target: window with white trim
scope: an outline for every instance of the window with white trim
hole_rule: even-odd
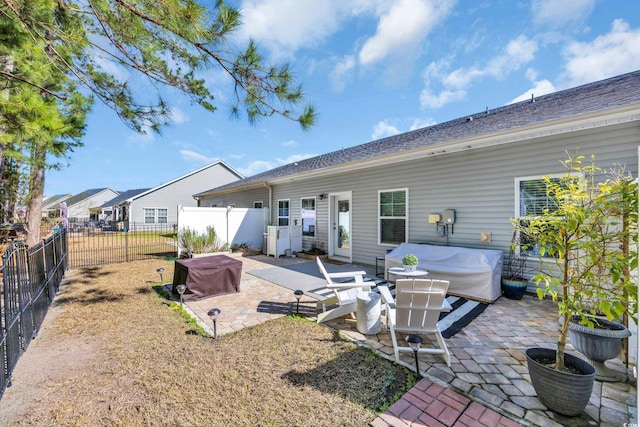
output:
[[[382,190],[378,192],[378,199],[379,211],[378,226],[379,244],[397,245],[407,241],[408,221],[408,189],[394,189],[392,190]]]
[[[303,236],[315,237],[316,219],[316,200],[314,196],[310,198],[301,198],[301,209],[302,231]]]
[[[264,208],[263,207],[263,202],[261,201],[254,201],[253,204],[253,208],[260,209]]]
[[[289,199],[282,199],[278,201],[278,226],[289,226],[289,221],[290,211],[289,206],[290,202]]]
[[[168,210],[165,208],[144,208],[144,224],[166,224],[168,221]]]
[[[534,177],[515,177],[516,200],[515,203],[516,209],[515,216],[521,221],[526,222],[528,218],[532,218],[543,214],[547,211],[553,211],[557,210],[557,200],[547,192],[547,183],[540,176]],[[540,252],[536,247],[536,242],[531,240],[527,236],[519,235],[518,241],[522,250],[536,256]],[[555,183],[561,182],[562,174],[549,175],[552,182]]]

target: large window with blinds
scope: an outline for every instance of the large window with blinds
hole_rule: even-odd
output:
[[[408,203],[408,189],[395,189],[393,190],[382,190],[378,192],[379,218],[378,220],[379,228],[378,232],[379,236],[379,244],[397,245],[407,241]]]
[[[526,222],[528,218],[532,218],[547,212],[557,210],[558,203],[553,194],[548,194],[546,181],[539,177],[524,177],[515,179],[516,193],[516,216],[521,221]],[[533,241],[527,236],[519,235],[518,239],[520,246],[520,251],[536,256],[540,253],[535,241]],[[554,183],[560,182],[560,175],[550,175],[550,180]]]

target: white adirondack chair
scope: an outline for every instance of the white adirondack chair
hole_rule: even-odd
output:
[[[392,339],[396,363],[400,361],[399,351],[414,352],[409,346],[399,346],[396,333],[402,333],[401,340],[410,334],[427,335],[434,334],[436,338],[439,348],[423,347],[428,343],[424,341],[418,353],[442,354],[448,366],[450,366],[450,353],[438,327],[438,320],[441,312],[451,310],[451,306],[445,299],[449,285],[449,281],[430,279],[398,279],[396,283],[396,295],[394,300],[387,286],[378,286],[382,300],[385,305],[387,317],[387,323]]]
[[[320,323],[347,315],[356,311],[356,297],[358,292],[366,291],[370,291],[370,283],[364,280],[365,271],[357,271],[328,273],[319,257],[316,257],[316,261],[321,272],[327,282],[327,288],[334,291],[334,295],[330,298],[318,302],[318,308],[322,310],[317,317],[317,322]],[[329,309],[327,308],[337,304],[336,307]]]

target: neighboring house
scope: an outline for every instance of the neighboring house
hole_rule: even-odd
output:
[[[217,161],[208,165],[161,185],[121,201],[118,206],[125,209],[125,215],[129,223],[129,228],[133,230],[136,225],[171,224],[177,224],[177,212],[178,206],[197,206],[193,195],[206,189],[227,184],[243,178],[238,172],[222,161]]]
[[[107,201],[113,199],[119,193],[109,188],[99,188],[86,190],[64,201],[67,203],[67,214],[70,222],[80,222],[87,221],[91,219],[100,219],[96,217],[92,218],[90,210],[93,208],[99,207]]]
[[[371,265],[382,255],[402,242],[425,242],[447,245],[508,250],[512,236],[511,218],[524,216],[532,201],[544,202],[545,192],[532,193],[525,191],[540,182],[540,176],[566,172],[560,162],[570,154],[595,155],[597,164],[605,170],[620,163],[636,177],[638,172],[638,148],[640,144],[640,71],[627,74],[517,103],[468,115],[454,120],[296,162],[222,186],[196,194],[200,206],[269,207],[273,225],[303,225],[303,249],[316,246],[326,250],[331,258]]]
[[[106,221],[111,221],[115,222],[126,221],[128,216],[127,211],[127,205],[121,205],[121,203],[126,201],[131,198],[149,190],[149,188],[145,188],[143,189],[134,189],[121,192],[114,198],[104,203],[102,206],[92,209],[92,215],[98,215],[98,219]]]
[[[42,213],[42,218],[51,218],[59,216],[60,204],[65,201],[71,198],[71,194],[61,194],[48,197],[43,200]]]

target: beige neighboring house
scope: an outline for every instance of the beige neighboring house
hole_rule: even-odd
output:
[[[88,189],[65,200],[67,207],[67,213],[69,222],[83,222],[92,220],[90,210],[93,208],[100,207],[107,201],[112,199],[118,195],[119,193],[109,188],[98,188],[94,189]],[[58,209],[60,204],[59,202],[57,207]]]
[[[60,210],[60,204],[65,201],[71,198],[71,194],[61,194],[48,197],[43,200],[42,215],[43,218],[54,218],[59,216]]]

